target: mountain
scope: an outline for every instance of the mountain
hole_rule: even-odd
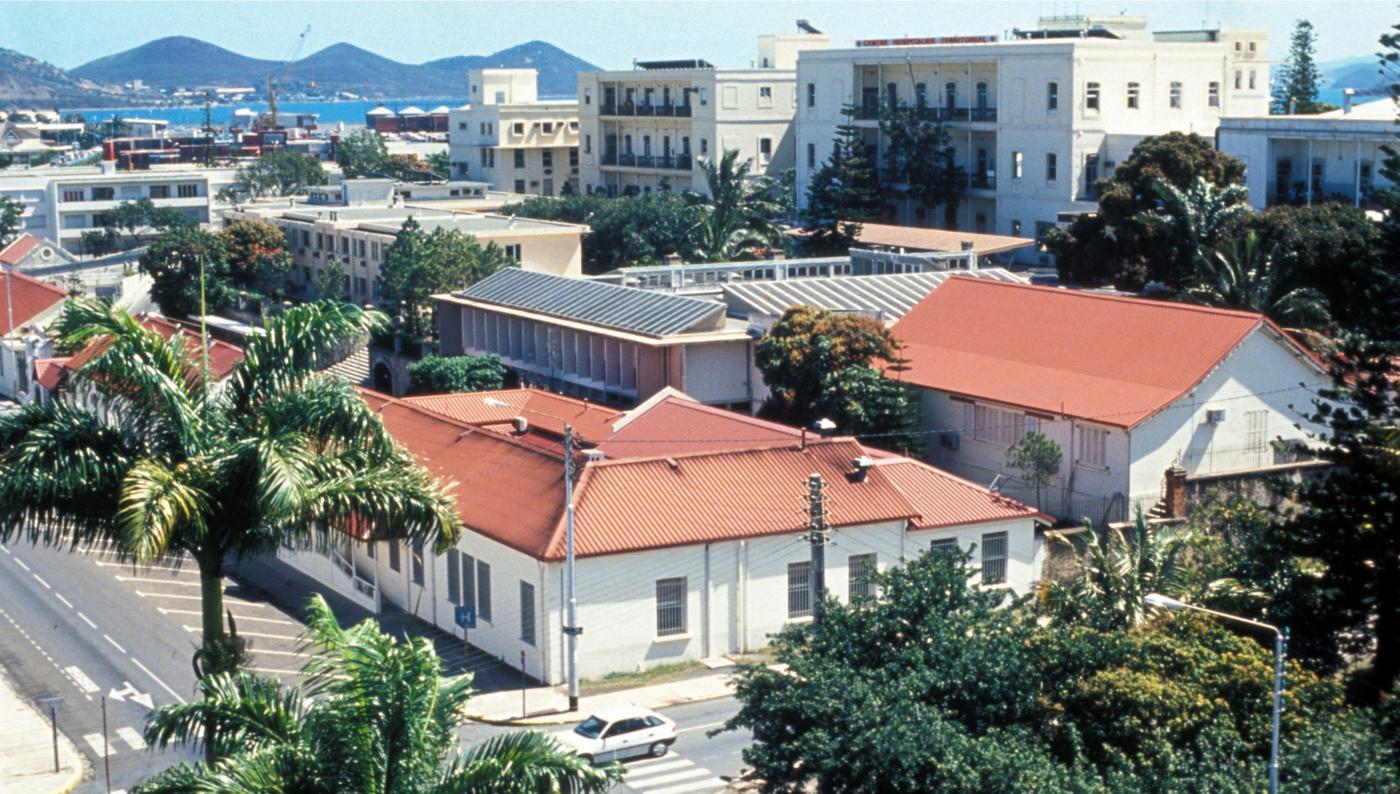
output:
[[[576,76],[579,71],[597,71],[598,67],[546,42],[535,40],[485,56],[457,56],[425,62],[424,66],[464,75],[467,70],[486,68],[534,68],[539,72],[538,93],[541,97],[574,96],[578,90]]]
[[[417,65],[401,63],[347,43],[333,44],[291,64],[285,86],[323,93],[346,91],[369,96],[388,97],[460,96],[465,94],[467,68],[533,67],[539,70],[541,95],[573,95],[576,90],[576,72],[598,68],[546,42],[533,41],[484,56],[455,56]],[[158,39],[126,51],[98,59],[71,70],[73,77],[119,85],[141,79],[149,87],[165,89],[213,85],[264,87],[269,74],[280,73],[284,66],[279,62],[247,57],[194,38],[176,36]]]
[[[1355,88],[1357,96],[1368,100],[1386,96],[1389,82],[1380,74],[1378,60],[1375,55],[1366,55],[1317,63],[1323,76],[1322,99],[1340,105],[1343,90],[1347,88]]]
[[[76,78],[58,67],[11,50],[0,48],[0,105],[23,105],[34,104],[43,106],[74,105],[107,102],[121,93],[118,89],[89,80]]]

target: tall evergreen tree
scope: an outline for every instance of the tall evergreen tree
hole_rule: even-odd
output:
[[[955,162],[952,144],[943,123],[922,118],[918,109],[904,105],[882,111],[879,124],[881,132],[889,141],[885,154],[886,164],[890,178],[886,181],[902,184],[894,193],[925,208],[943,207],[945,228],[955,228],[957,211],[967,187],[967,174]]]
[[[861,129],[854,124],[855,108],[848,105],[843,108],[844,123],[838,126],[831,155],[819,170],[814,174],[808,187],[808,199],[804,222],[810,235],[809,244],[818,249],[847,249],[859,231],[861,222],[883,218],[889,211],[888,203],[879,183],[875,164],[863,139]]]
[[[1299,20],[1292,35],[1288,60],[1284,63],[1274,81],[1273,92],[1273,113],[1278,114],[1312,114],[1327,109],[1319,100],[1320,73],[1315,62],[1315,51],[1316,35],[1309,20]]]

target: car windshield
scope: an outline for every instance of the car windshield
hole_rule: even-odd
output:
[[[586,738],[595,739],[599,737],[607,724],[605,721],[595,716],[591,716],[574,728],[574,732]]]

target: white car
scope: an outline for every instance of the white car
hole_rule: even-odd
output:
[[[649,709],[632,706],[601,711],[587,718],[571,731],[558,736],[561,742],[575,749],[580,756],[595,763],[600,763],[640,756],[663,757],[677,738],[677,729],[673,721]]]

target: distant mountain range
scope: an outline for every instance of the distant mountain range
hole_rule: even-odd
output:
[[[1322,100],[1336,104],[1340,104],[1344,89],[1353,88],[1360,99],[1369,100],[1386,96],[1388,91],[1388,81],[1380,74],[1377,56],[1370,54],[1362,56],[1319,62],[1318,67],[1323,76]]]
[[[119,87],[139,80],[149,89],[252,86],[259,93],[263,92],[269,74],[282,74],[285,65],[276,61],[248,57],[198,39],[178,36],[162,38],[67,70],[0,48],[0,103],[40,102],[44,104],[111,103],[124,95]],[[596,66],[546,42],[532,41],[488,55],[455,56],[414,65],[398,62],[346,43],[336,43],[292,63],[282,82],[283,90],[325,94],[348,92],[372,98],[466,96],[466,70],[478,68],[536,68],[539,73],[539,93],[543,96],[575,95],[578,71],[597,70]]]

